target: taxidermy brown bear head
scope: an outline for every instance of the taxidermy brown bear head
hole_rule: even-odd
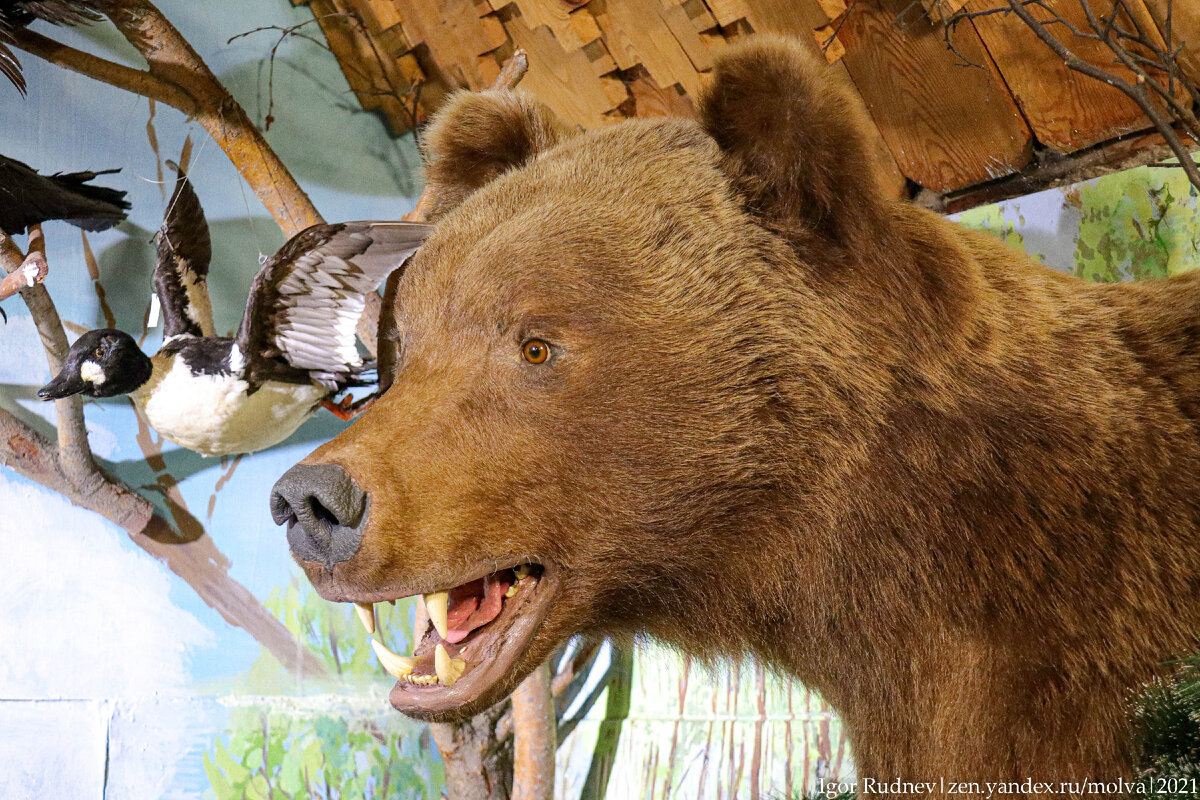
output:
[[[584,134],[569,130],[545,107],[519,93],[457,94],[432,123],[425,139],[437,228],[402,276],[397,299],[399,366],[394,386],[359,420],[280,480],[272,504],[310,581],[327,600],[373,603],[422,593],[432,622],[411,659],[380,651],[397,682],[390,700],[408,715],[435,720],[463,717],[496,702],[572,635],[653,636],[701,657],[753,655],[818,687],[848,723],[861,775],[917,778],[1100,774],[1124,763],[1124,692],[1200,630],[1200,449],[1187,408],[1200,408],[1200,346],[1193,335],[1198,282],[1184,277],[1157,287],[1093,287],[1036,265],[997,242],[883,195],[858,98],[800,44],[759,36],[721,55],[696,120],[634,120]],[[1130,592],[1133,575],[1154,576]]]

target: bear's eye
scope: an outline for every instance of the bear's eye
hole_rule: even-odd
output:
[[[94,356],[97,358],[103,358],[104,354],[104,350],[103,346],[97,346],[94,351]]]
[[[538,339],[530,339],[523,344],[522,349],[522,354],[526,361],[532,364],[541,364],[545,362],[549,356],[550,352],[550,347],[545,341]]]

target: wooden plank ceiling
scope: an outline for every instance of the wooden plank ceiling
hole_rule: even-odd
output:
[[[713,54],[738,37],[768,30],[795,35],[844,71],[865,101],[875,125],[880,162],[897,196],[924,189],[939,196],[960,193],[1033,167],[1034,160],[1100,146],[1151,126],[1140,110],[1117,90],[1067,69],[1017,18],[994,15],[955,25],[949,33],[936,19],[943,10],[996,8],[996,0],[895,0],[568,0],[294,0],[310,5],[363,108],[379,110],[398,133],[421,121],[452,89],[487,87],[514,48],[528,51],[530,70],[522,85],[567,120],[593,128],[629,117],[688,113],[711,68]],[[1113,55],[1096,42],[1072,41],[1079,56],[1112,69]],[[1048,0],[1070,21],[1083,23],[1077,0]],[[1154,24],[1140,0],[1132,0],[1142,20]]]

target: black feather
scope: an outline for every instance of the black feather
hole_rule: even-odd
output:
[[[153,278],[155,290],[161,302],[164,319],[164,338],[185,334],[202,337],[206,324],[211,334],[211,315],[208,310],[206,281],[211,257],[211,240],[204,212],[184,170],[172,162],[168,162],[178,173],[175,189],[169,202],[164,221],[157,234],[157,261]],[[203,293],[203,308],[193,308],[184,282],[194,284],[197,292]]]
[[[50,220],[63,220],[89,231],[105,230],[125,219],[129,204],[125,199],[125,192],[107,187],[88,185],[89,181],[100,175],[114,173],[119,170],[41,175],[24,163],[0,155],[0,229],[11,235],[22,233],[30,225]]]

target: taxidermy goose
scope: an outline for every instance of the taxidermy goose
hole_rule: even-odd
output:
[[[11,235],[23,233],[28,226],[49,220],[63,220],[88,231],[103,231],[124,220],[129,207],[124,191],[87,184],[97,176],[118,172],[114,170],[47,175],[41,175],[25,163],[0,155],[0,230]]]
[[[211,248],[207,226],[198,200],[182,170],[163,225],[158,234],[158,257],[153,280],[162,306],[165,342],[154,357],[146,357],[129,334],[111,329],[88,331],[71,346],[60,373],[38,393],[44,399],[56,399],[79,393],[100,398],[129,393],[152,428],[171,441],[204,455],[216,456],[258,451],[285,439],[324,402],[348,386],[365,385],[359,374],[365,369],[356,347],[355,326],[365,304],[365,297],[417,250],[433,227],[406,222],[355,222],[312,226],[291,239],[264,264],[253,281],[241,325],[233,338],[214,336],[206,283]]]
[[[7,45],[15,43],[13,33],[37,19],[60,25],[86,24],[101,19],[99,12],[107,6],[105,0],[0,0],[0,73],[9,79],[22,95],[26,93],[26,84],[18,61]]]

